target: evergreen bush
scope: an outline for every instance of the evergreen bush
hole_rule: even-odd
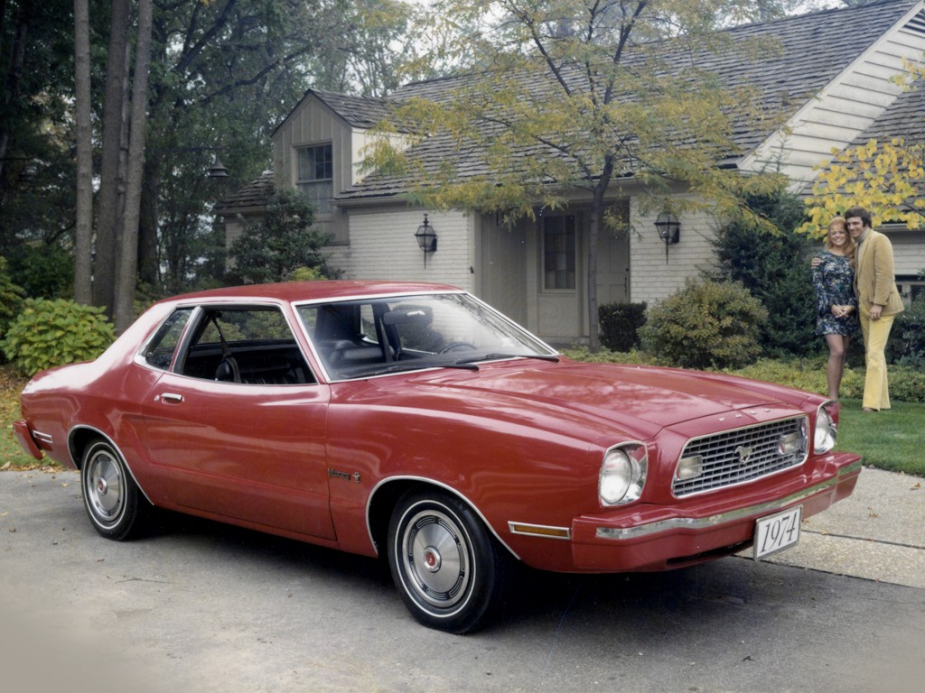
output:
[[[0,342],[0,348],[12,364],[24,375],[31,376],[42,370],[65,364],[96,359],[114,340],[113,326],[105,316],[102,308],[95,308],[64,299],[40,299],[26,299],[19,315],[12,321],[6,334]]]
[[[759,341],[762,326],[767,317],[767,311],[740,283],[704,281],[700,283],[688,280],[686,286],[650,310],[647,323],[640,332],[645,348],[655,353],[658,358],[682,367],[699,369],[716,368],[738,368],[754,362],[761,352]]]
[[[22,296],[23,290],[18,286],[13,283],[7,271],[7,262],[5,258],[0,255],[0,338],[2,338],[6,332],[10,323],[19,311],[23,300]]]
[[[816,321],[816,301],[812,284],[812,273],[809,255],[813,241],[795,231],[803,221],[803,203],[798,196],[782,189],[772,194],[750,196],[745,200],[748,207],[770,221],[778,230],[776,235],[759,229],[745,219],[734,220],[719,230],[713,243],[719,266],[710,277],[716,281],[739,281],[767,310],[768,318],[761,327],[760,340],[763,355],[775,357],[785,355],[804,356],[824,351],[825,341],[814,334]]]
[[[647,303],[618,303],[606,304],[599,307],[600,342],[604,348],[617,352],[627,352],[639,346],[638,330],[645,324]]]
[[[229,255],[234,264],[227,278],[233,283],[255,284],[271,282],[290,281],[296,272],[304,276],[307,270],[313,270],[321,277],[335,277],[337,273],[328,267],[322,249],[329,239],[329,235],[315,225],[315,211],[306,195],[294,190],[281,189],[275,192],[268,201],[266,213],[259,221],[246,224],[241,236],[232,244]]]

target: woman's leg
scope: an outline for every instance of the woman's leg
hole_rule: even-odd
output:
[[[827,334],[825,337],[830,352],[827,364],[827,377],[828,397],[832,399],[837,399],[841,382],[847,350],[848,342],[851,338],[835,334]]]

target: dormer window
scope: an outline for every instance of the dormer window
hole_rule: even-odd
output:
[[[332,214],[333,182],[333,167],[332,144],[316,146],[306,147],[298,149],[298,176],[297,185],[300,191],[308,196],[319,214]]]

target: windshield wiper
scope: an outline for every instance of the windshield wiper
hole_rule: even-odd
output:
[[[346,379],[358,379],[387,374],[405,372],[435,368],[443,368],[460,369],[474,371],[479,370],[479,367],[473,363],[456,362],[442,363],[440,362],[422,362],[394,363],[391,365],[369,370],[365,370],[360,373],[342,376]]]
[[[533,359],[559,363],[560,357],[556,355],[546,354],[516,353],[489,353],[480,356],[457,360],[456,364],[462,366],[481,361],[521,358]]]

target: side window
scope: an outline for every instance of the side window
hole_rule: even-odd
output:
[[[149,343],[144,353],[144,359],[149,365],[162,370],[169,369],[175,352],[180,339],[192,313],[192,308],[180,308],[173,312],[163,324]]]
[[[309,197],[316,208],[321,215],[327,215],[333,212],[331,201],[333,194],[333,167],[332,144],[307,147],[298,149],[298,188]]]
[[[316,382],[283,314],[277,308],[260,306],[206,309],[191,341],[182,365],[182,374],[192,377],[252,385],[296,385]]]

